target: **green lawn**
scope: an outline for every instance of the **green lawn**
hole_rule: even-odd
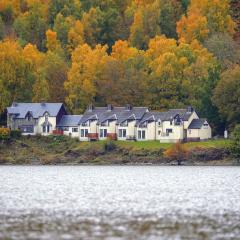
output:
[[[118,147],[125,148],[129,148],[137,150],[143,149],[156,150],[161,148],[166,149],[168,148],[173,144],[169,143],[161,143],[158,141],[142,141],[137,142],[131,141],[116,141],[115,143]],[[190,148],[200,147],[205,148],[219,148],[228,147],[230,143],[230,140],[221,139],[217,140],[211,140],[203,142],[190,142],[185,144]],[[106,141],[99,141],[95,142],[81,142],[79,147],[84,149],[87,148],[92,147],[90,148],[95,147],[97,148],[103,146]]]

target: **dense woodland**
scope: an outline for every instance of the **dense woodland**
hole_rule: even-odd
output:
[[[162,110],[193,105],[202,117],[208,118],[216,133],[220,133],[225,127],[232,127],[240,121],[240,49],[237,39],[239,35],[239,16],[240,8],[238,0],[126,0],[0,0],[0,113],[13,101],[38,101],[64,102],[71,113],[82,113],[89,103],[101,106],[111,103],[115,105],[120,105],[128,103],[138,106],[148,106],[153,110]]]

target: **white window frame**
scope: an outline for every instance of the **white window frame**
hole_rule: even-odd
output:
[[[86,138],[89,132],[88,133],[88,129],[81,129],[80,131],[80,135],[82,138]]]
[[[107,136],[107,129],[105,128],[101,128],[100,131],[100,138],[106,138]]]
[[[77,133],[78,131],[78,127],[72,127],[72,131],[73,133]]]
[[[127,130],[125,129],[120,129],[118,130],[119,134],[119,138],[126,138],[127,134]],[[125,134],[124,135],[124,133],[125,133]]]
[[[146,138],[146,130],[138,130],[138,134],[137,132],[138,136],[138,139],[143,140],[147,139]],[[143,133],[144,133],[144,134],[143,135]]]

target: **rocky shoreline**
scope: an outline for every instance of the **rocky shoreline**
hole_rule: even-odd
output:
[[[79,143],[77,140],[66,138],[59,139],[55,138],[32,137],[30,138],[12,139],[6,142],[0,142],[0,164],[3,165],[167,165],[177,165],[177,162],[163,156],[165,149],[161,147],[152,149],[142,148],[138,149],[129,147],[123,147],[113,144],[109,146],[104,143],[94,142],[96,143]],[[205,166],[217,165],[230,166],[238,164],[236,160],[231,158],[230,154],[227,148],[219,147],[218,148],[212,147],[207,148],[199,147],[194,147],[189,150],[189,158],[181,163],[184,165],[207,165]]]

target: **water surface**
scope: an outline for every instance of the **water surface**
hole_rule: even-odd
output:
[[[240,239],[240,168],[236,167],[172,167],[142,166],[138,167],[128,166],[82,166],[78,167],[60,166],[5,166],[0,168],[0,239],[126,239]]]

